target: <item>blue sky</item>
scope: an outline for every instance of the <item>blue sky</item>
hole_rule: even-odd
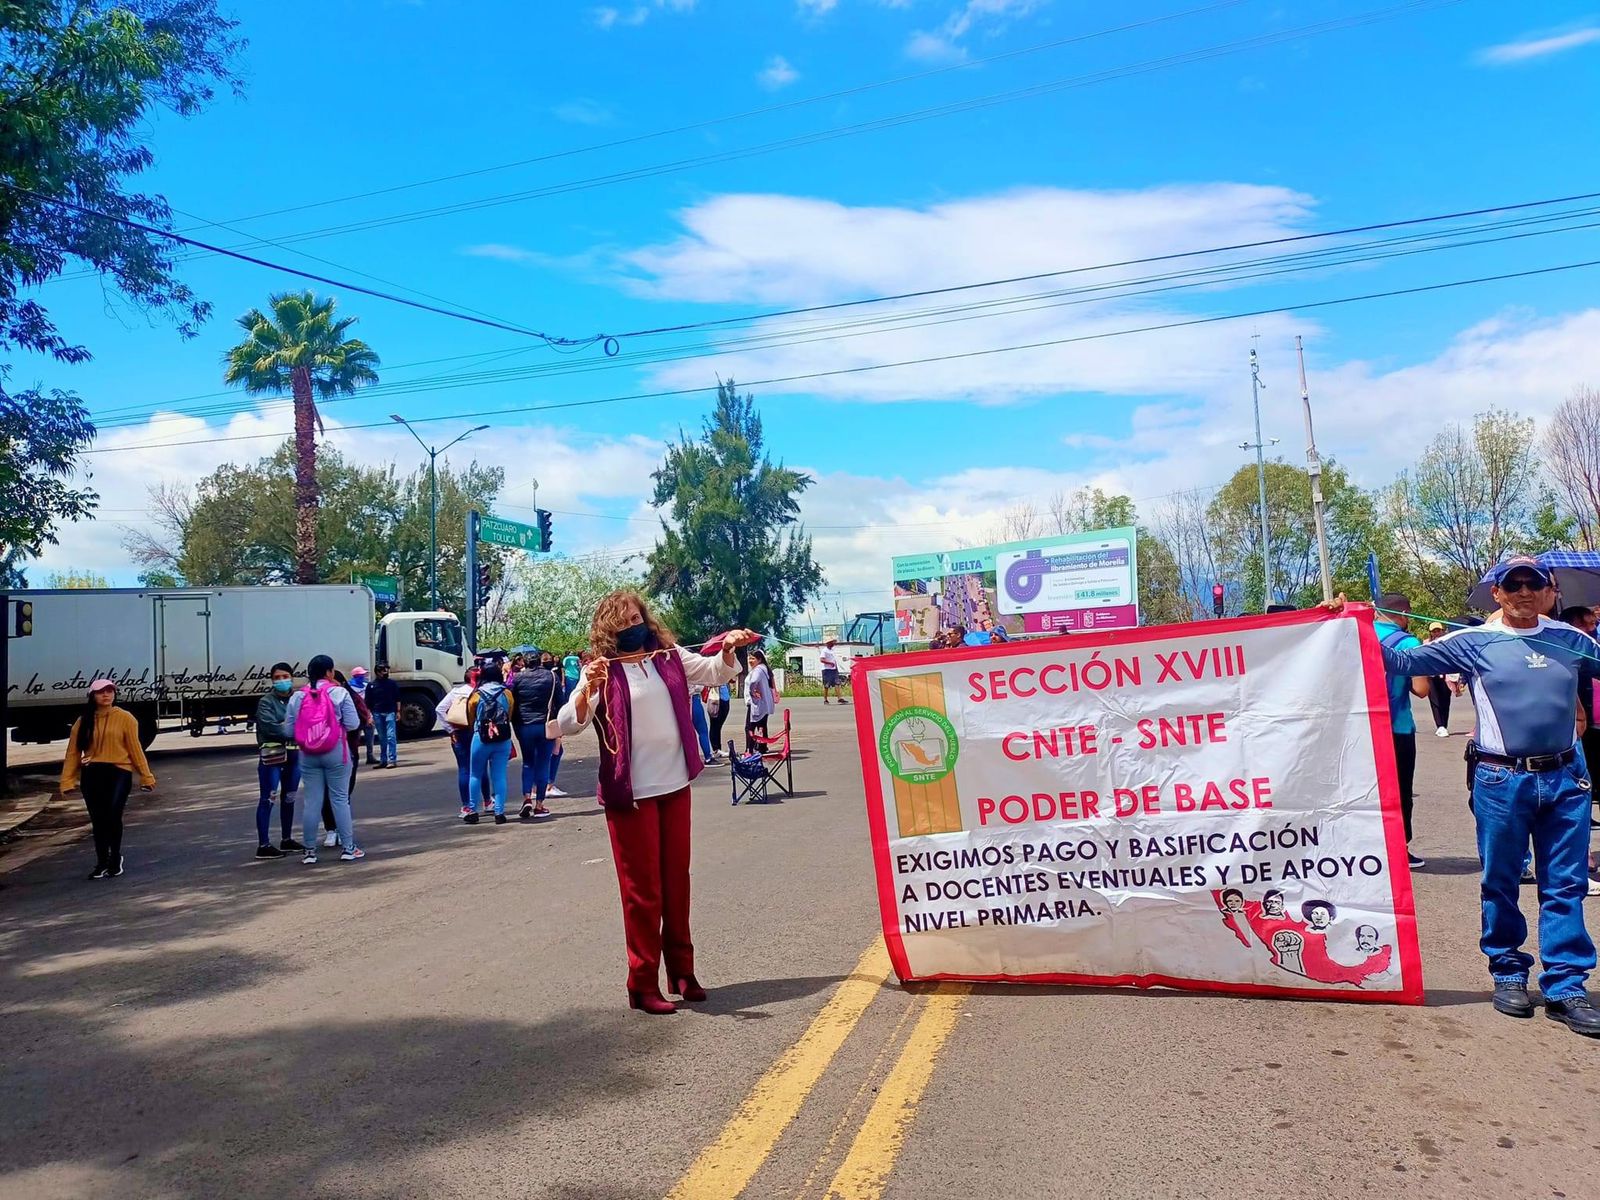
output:
[[[149,188],[167,196],[197,236],[227,245],[272,238],[251,253],[388,291],[398,284],[512,324],[577,338],[1057,270],[1277,236],[1594,191],[1600,12],[1579,4],[1369,3],[1143,0],[1112,6],[1055,0],[662,0],[596,5],[392,3],[344,2],[241,7],[246,92],[191,120],[155,120]],[[1600,322],[1593,269],[1320,310],[756,389],[774,455],[817,473],[805,510],[831,583],[823,607],[878,608],[890,556],[985,540],[1009,505],[1089,482],[1128,491],[1152,518],[1172,489],[1220,483],[1245,459],[1235,446],[1249,430],[1248,352],[1256,333],[1268,386],[1265,430],[1300,455],[1293,335],[1305,336],[1322,446],[1373,486],[1389,479],[1441,423],[1498,403],[1540,417],[1578,383],[1600,381]],[[327,407],[338,427],[406,414],[443,442],[481,418],[495,426],[458,449],[509,468],[505,515],[523,517],[537,476],[542,505],[603,516],[556,518],[562,548],[616,552],[651,542],[646,475],[679,425],[697,425],[708,394],[547,411],[500,412],[625,395],[991,349],[1600,258],[1596,230],[1577,230],[1199,290],[1046,309],[1014,302],[1043,284],[961,295],[943,304],[1009,297],[1017,307],[979,320],[865,329],[831,342],[782,322],[759,329],[780,343],[739,354],[707,350],[705,333],[624,339],[615,361],[590,348],[562,356],[527,339],[330,288],[384,359],[383,384],[424,383]],[[67,532],[41,567],[88,566],[129,582],[119,525],[148,522],[146,485],[268,452],[289,416],[222,393],[219,363],[238,314],[295,281],[239,262],[202,256],[181,274],[216,307],[213,322],[188,343],[81,277],[42,289],[62,327],[97,355],[81,369],[19,363],[17,379],[77,388],[105,423],[94,466],[106,513]],[[1038,94],[718,162],[685,162],[1031,88]],[[304,233],[648,170],[646,176],[299,241]],[[399,430],[333,432],[357,456],[414,466],[416,446]],[[627,359],[666,344],[701,357],[652,366]],[[686,124],[700,128],[591,150]],[[1382,20],[1314,32],[1372,12]],[[1129,270],[1071,278],[1102,284]]]

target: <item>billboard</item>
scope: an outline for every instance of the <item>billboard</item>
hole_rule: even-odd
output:
[[[896,556],[892,561],[897,639],[902,643],[926,642],[941,631],[961,626],[972,632],[998,626],[1012,636],[1136,627],[1138,623],[1136,529],[1126,527],[1075,534],[1044,536],[1021,541],[920,555]]]

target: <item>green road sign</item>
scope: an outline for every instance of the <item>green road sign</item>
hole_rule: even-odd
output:
[[[354,573],[352,580],[354,584],[367,586],[373,593],[376,602],[383,604],[398,605],[400,601],[400,581],[397,576],[362,573]]]
[[[542,549],[541,531],[534,526],[506,520],[493,516],[485,515],[480,518],[479,537],[482,542],[535,552]]]

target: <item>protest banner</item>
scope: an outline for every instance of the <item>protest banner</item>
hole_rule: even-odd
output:
[[[1422,975],[1381,656],[1370,607],[1353,605],[1337,616],[1320,610],[856,660],[853,685],[883,930],[899,978],[1151,986],[1331,999],[1422,1003]]]

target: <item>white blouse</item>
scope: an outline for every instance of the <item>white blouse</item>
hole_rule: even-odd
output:
[[[689,781],[682,740],[668,686],[649,656],[636,663],[610,662],[609,671],[623,671],[628,682],[632,713],[630,755],[632,792],[636,800],[670,794],[687,786]],[[719,686],[732,680],[738,673],[738,664],[728,665],[722,655],[708,656],[676,647],[690,690]],[[574,736],[591,722],[595,709],[591,702],[586,721],[577,719],[577,689],[561,708],[558,723],[563,736]]]

